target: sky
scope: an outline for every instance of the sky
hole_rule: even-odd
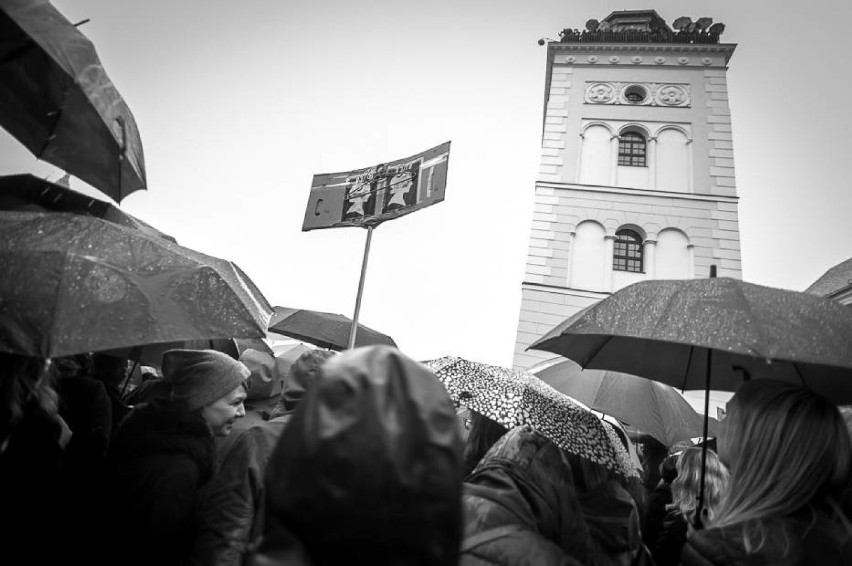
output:
[[[721,41],[739,44],[729,64],[728,81],[739,201],[743,279],[754,283],[802,291],[832,266],[852,256],[852,193],[848,179],[852,149],[851,67],[845,57],[852,3],[826,0],[793,3],[764,0],[663,1],[441,0],[414,2],[403,0],[145,0],[53,0],[70,21],[91,20],[80,28],[94,43],[106,71],[135,115],[144,147],[148,188],[125,197],[120,207],[194,249],[237,262],[274,305],[353,315],[366,234],[361,228],[300,231],[313,174],[356,169],[408,156],[451,140],[446,201],[379,226],[373,233],[359,322],[392,336],[403,351],[420,361],[450,354],[506,367],[512,364],[540,150],[546,51],[536,40],[557,35],[565,27],[582,29],[589,18],[604,19],[611,11],[654,8],[669,24],[681,16],[708,17],[727,26]],[[0,174],[31,173],[57,181],[64,172],[35,158],[10,135],[0,129]],[[106,198],[83,182],[72,178],[71,188]]]

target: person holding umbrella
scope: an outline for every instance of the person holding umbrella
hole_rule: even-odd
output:
[[[696,531],[688,538],[681,555],[681,565],[686,566],[757,564],[789,565],[810,564],[852,564],[852,525],[837,503],[837,497],[852,481],[852,442],[837,407],[821,395],[805,388],[775,380],[754,380],[743,383],[729,403],[718,439],[718,452],[721,459],[729,467],[731,476],[727,495],[723,497],[709,528]]]
[[[106,563],[176,565],[186,560],[191,549],[203,488],[211,481],[216,470],[216,438],[227,436],[237,419],[245,415],[243,403],[248,388],[246,381],[251,373],[245,365],[219,351],[174,349],[164,353],[162,367],[165,380],[171,383],[171,396],[136,406],[116,430],[107,458],[105,529],[109,535],[105,549],[109,555],[103,557]]]

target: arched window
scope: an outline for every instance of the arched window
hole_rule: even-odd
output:
[[[619,138],[618,165],[625,166],[646,167],[646,141],[644,136],[637,132],[630,131],[621,134]]]
[[[616,232],[616,238],[614,243],[613,266],[614,270],[643,273],[643,259],[642,238],[635,231],[628,229],[621,229]]]

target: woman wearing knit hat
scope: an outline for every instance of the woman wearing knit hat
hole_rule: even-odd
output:
[[[243,403],[248,388],[246,382],[250,374],[246,366],[224,354],[213,350],[169,350],[163,356],[163,376],[172,386],[172,397],[139,405],[122,421],[115,434],[108,453],[109,521],[110,546],[121,554],[109,556],[108,560],[125,564],[181,564],[188,556],[192,542],[201,489],[213,478],[216,464],[216,438],[227,436],[236,420],[245,414]]]

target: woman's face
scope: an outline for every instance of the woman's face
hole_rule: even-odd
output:
[[[244,387],[240,385],[224,396],[209,404],[202,408],[202,416],[211,428],[215,436],[224,437],[229,435],[237,419],[245,416],[245,409],[243,403],[246,397],[246,392]]]

